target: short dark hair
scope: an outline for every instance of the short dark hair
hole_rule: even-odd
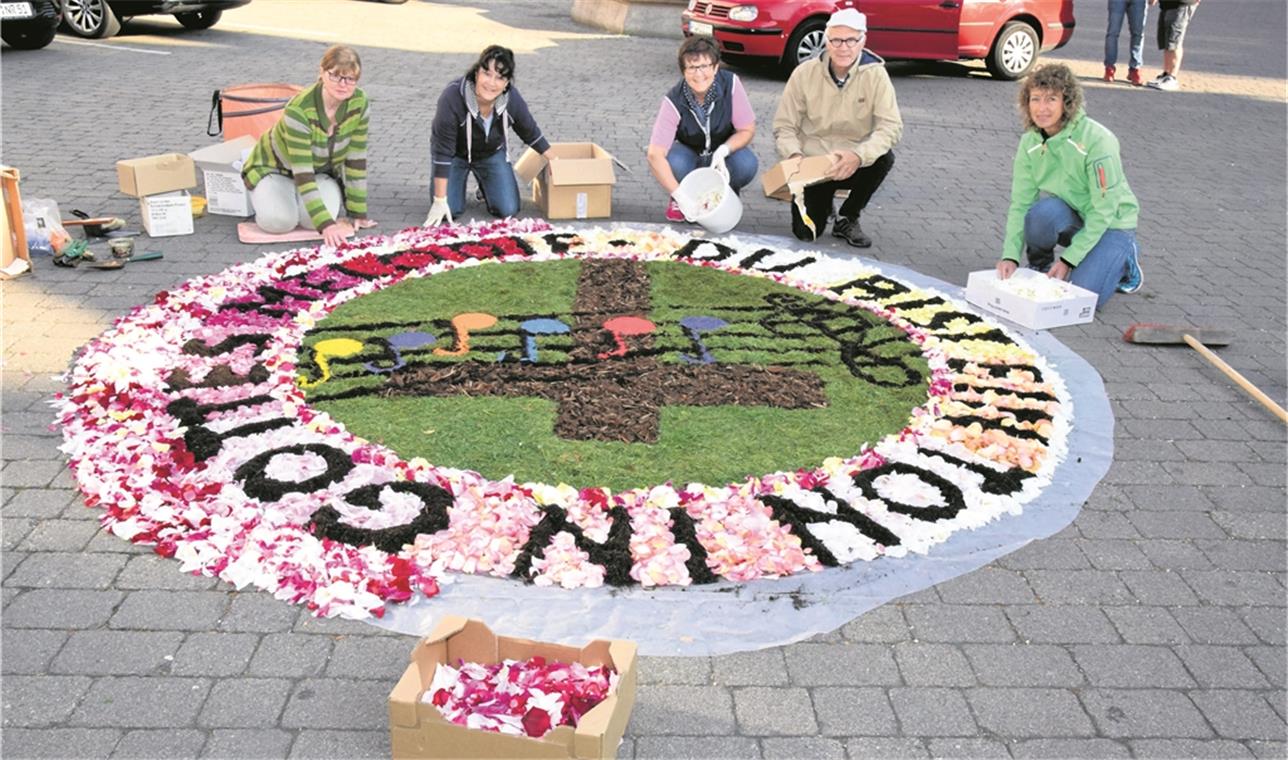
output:
[[[508,80],[513,80],[515,65],[514,55],[511,49],[498,45],[490,45],[483,50],[479,57],[467,72],[466,79],[471,82],[475,82],[479,70],[488,68],[493,63],[496,72]]]
[[[681,45],[677,57],[678,68],[683,73],[686,66],[686,59],[690,58],[705,57],[710,59],[713,64],[719,64],[721,59],[719,48],[713,38],[706,36],[690,36],[685,39]]]

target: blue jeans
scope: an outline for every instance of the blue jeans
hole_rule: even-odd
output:
[[[725,161],[729,174],[729,184],[736,193],[754,179],[758,170],[758,160],[750,148],[744,147],[730,153]],[[675,142],[667,154],[668,163],[676,180],[680,181],[696,168],[707,167],[711,162],[711,155],[700,156],[697,152],[680,142]]]
[[[1140,69],[1142,65],[1143,43],[1147,9],[1146,0],[1108,0],[1108,23],[1105,41],[1104,63],[1106,67],[1117,65],[1119,39],[1124,16],[1127,18],[1131,42],[1129,68]]]
[[[466,203],[466,181],[469,173],[473,173],[483,193],[489,213],[497,217],[516,216],[521,206],[517,180],[504,150],[499,150],[491,156],[470,162],[458,157],[453,157],[448,173],[447,201],[451,214],[455,217],[463,213]]]
[[[1069,276],[1071,283],[1097,294],[1097,308],[1102,307],[1115,292],[1125,273],[1128,257],[1139,253],[1135,230],[1108,229]],[[1069,205],[1057,197],[1046,197],[1035,203],[1026,214],[1024,229],[1027,256],[1031,267],[1045,272],[1054,261],[1054,251],[1057,245],[1067,246],[1076,232],[1082,228],[1084,222]]]

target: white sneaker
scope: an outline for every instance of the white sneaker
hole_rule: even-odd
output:
[[[1170,74],[1162,74],[1145,86],[1162,91],[1176,91],[1180,89],[1179,80]]]

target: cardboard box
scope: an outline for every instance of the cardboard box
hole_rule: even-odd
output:
[[[152,237],[159,237],[192,234],[194,229],[190,194],[186,191],[175,192],[146,196],[140,199],[140,210],[144,230]]]
[[[18,169],[6,166],[0,166],[0,195],[3,201],[3,208],[0,212],[0,268],[12,272],[11,265],[17,260],[26,261],[26,269],[30,269],[31,263],[25,231],[24,221],[19,187],[20,173]],[[24,269],[19,265],[18,270]]]
[[[615,182],[614,157],[595,143],[552,143],[550,149],[556,159],[550,164],[544,156],[529,148],[513,167],[521,182],[532,183],[533,191],[532,199],[547,219],[573,219],[602,218],[611,216],[612,189]]]
[[[197,184],[194,163],[190,157],[178,153],[159,155],[118,161],[116,165],[118,177],[119,188],[123,194],[141,198],[147,196],[174,191],[194,188]]]
[[[801,187],[827,180],[826,175],[832,164],[831,155],[786,159],[762,174],[762,185],[766,196],[780,200],[791,201],[792,194],[789,184],[799,184]]]
[[[241,174],[241,168],[250,150],[254,147],[256,140],[248,135],[243,135],[232,140],[202,148],[188,154],[198,168],[202,169],[207,208],[210,213],[243,217],[249,216],[252,212],[250,192],[246,187]]]
[[[456,616],[445,616],[432,633],[419,642],[411,654],[411,663],[388,697],[393,758],[614,758],[626,728],[635,699],[637,645],[625,640],[597,640],[578,648],[495,635],[482,621]],[[439,663],[473,662],[491,665],[506,659],[524,660],[539,655],[553,661],[578,662],[588,666],[612,665],[619,675],[617,687],[606,699],[581,717],[578,727],[558,726],[540,739],[466,728],[447,721],[433,705],[421,701]]]
[[[1097,300],[1097,294],[1067,282],[1063,283],[1069,293],[1067,297],[1052,301],[1042,301],[1026,298],[998,287],[995,269],[970,272],[965,296],[970,303],[980,306],[1022,326],[1037,330],[1091,322],[1093,318]],[[1036,279],[1047,280],[1047,275],[1030,269],[1020,268],[1011,276],[1022,281]]]

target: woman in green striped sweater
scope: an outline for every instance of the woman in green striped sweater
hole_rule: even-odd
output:
[[[333,45],[322,56],[318,81],[290,100],[277,124],[261,137],[242,168],[243,178],[250,189],[256,224],[269,233],[286,233],[298,226],[321,231],[325,244],[336,247],[356,230],[375,224],[367,218],[366,162],[368,122],[368,103],[365,93],[356,87],[362,69],[358,53],[345,45]],[[349,221],[339,218],[342,204]]]

